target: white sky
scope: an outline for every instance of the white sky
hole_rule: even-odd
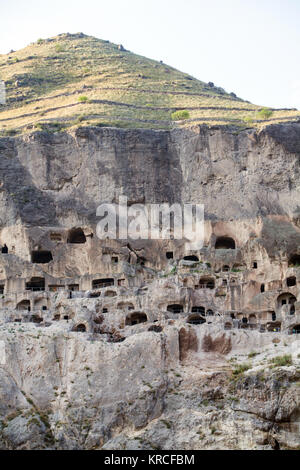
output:
[[[117,43],[122,43],[127,49],[150,58],[160,60],[203,81],[212,81],[229,92],[233,91],[239,96],[256,104],[274,107],[295,107],[300,109],[300,63],[299,56],[300,34],[300,0],[121,0],[0,0],[0,54],[19,49],[40,38],[46,38],[65,32],[73,33],[80,32]]]

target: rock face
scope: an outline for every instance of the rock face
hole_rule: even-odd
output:
[[[0,139],[0,243],[8,248],[0,256],[0,449],[297,449],[300,445],[300,340],[300,280],[300,123],[270,126],[262,131],[203,126],[173,131],[127,130],[108,128],[80,128],[70,133],[35,133],[21,137]],[[96,235],[96,209],[100,203],[117,203],[121,195],[127,196],[129,204],[180,203],[205,204],[205,240],[202,249],[187,252],[184,240],[100,240]]]

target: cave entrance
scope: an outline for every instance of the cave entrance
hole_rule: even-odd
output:
[[[48,288],[50,292],[57,292],[59,290],[64,290],[65,288],[65,286],[63,285],[49,285]]]
[[[2,254],[8,254],[8,248],[6,244],[5,243],[1,249]]]
[[[172,313],[175,314],[179,314],[183,312],[183,306],[179,304],[170,304],[172,305],[168,305],[167,310],[167,311]]]
[[[197,256],[193,255],[187,255],[189,256],[185,256],[183,259],[186,261],[199,262],[199,258]]]
[[[193,307],[192,308],[192,313],[198,313],[205,316],[205,307],[199,306],[195,306]]]
[[[207,321],[199,315],[192,315],[188,317],[187,323],[194,325],[200,325],[205,323]]]
[[[31,255],[31,259],[32,263],[43,264],[45,264],[50,262],[53,260],[52,253],[49,251],[32,251]]]
[[[294,276],[287,278],[286,284],[287,282],[287,287],[291,287],[296,286],[296,277]]]
[[[300,255],[298,254],[293,254],[295,255],[291,255],[290,259],[289,257],[289,261],[288,263],[289,267],[296,267],[300,266]]]
[[[86,332],[86,326],[83,324],[80,324],[76,325],[73,329],[73,331],[78,332]]]
[[[79,291],[79,284],[70,284],[69,286],[68,284],[68,289],[71,291]]]
[[[209,289],[213,290],[215,287],[215,280],[212,278],[201,278],[199,284],[199,288],[202,289]]]
[[[26,283],[26,290],[37,291],[44,291],[45,289],[45,279],[43,278],[36,277],[32,277],[30,281]]]
[[[82,229],[80,228],[74,228],[69,231],[67,239],[67,243],[72,244],[82,244],[86,243],[86,237]]]
[[[289,293],[284,293],[280,295],[279,295],[277,299],[277,304],[279,308],[284,305],[290,304],[288,305],[294,305],[297,300],[297,299],[293,294]]]
[[[102,288],[113,286],[114,286],[114,279],[112,278],[107,278],[105,279],[101,279],[93,280],[92,283],[92,287],[93,289]]]
[[[295,305],[294,304],[290,306],[290,313],[289,311],[290,315],[294,315],[295,313]]]
[[[37,315],[31,315],[30,320],[30,322],[36,323],[38,324],[43,322],[43,318],[42,318]]]
[[[28,300],[23,300],[19,302],[16,307],[17,310],[25,310],[29,311],[31,310],[30,307],[30,301]]]
[[[126,323],[125,321],[126,326],[131,326],[147,322],[148,320],[147,315],[144,313],[134,313],[132,314],[127,316],[126,319]]]
[[[272,323],[267,325],[267,331],[270,332],[274,332],[276,333],[281,332],[281,322],[272,322]]]
[[[225,250],[230,249],[235,249],[236,247],[236,245],[234,239],[229,237],[218,237],[215,244],[215,249],[221,249]]]

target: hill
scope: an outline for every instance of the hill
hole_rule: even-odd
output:
[[[296,110],[267,110],[236,97],[235,93],[228,93],[211,83],[204,83],[163,63],[145,58],[128,51],[122,46],[79,33],[75,34],[66,33],[50,39],[41,39],[21,50],[0,56],[0,79],[5,82],[7,97],[6,106],[0,106],[0,131],[3,136],[35,129],[59,130],[73,126],[86,125],[167,129],[192,123],[227,124],[235,124],[245,126],[260,126],[270,122],[289,121],[299,119],[300,113]]]

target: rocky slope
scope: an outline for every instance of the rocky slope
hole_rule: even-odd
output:
[[[129,51],[125,47],[79,33],[71,34],[66,33],[47,39],[41,39],[19,51],[12,51],[8,54],[0,55],[0,81],[4,81],[6,92],[6,106],[0,106],[0,135],[12,135],[26,132],[31,129],[47,129],[51,131],[76,127],[82,122],[89,125],[141,128],[169,129],[181,125],[176,121],[204,123],[234,123],[244,127],[260,126],[272,122],[281,122],[299,119],[299,112],[295,109],[279,109],[267,110],[261,106],[254,105],[239,98],[233,92],[229,93],[211,82],[205,83],[164,63],[139,56]],[[178,111],[185,111],[184,115],[172,114]]]
[[[248,371],[244,373],[239,371],[238,364],[245,359],[245,351],[249,350],[249,333],[237,332],[235,337],[215,327],[204,326],[200,334],[195,328],[176,323],[165,326],[162,333],[143,331],[140,326],[124,342],[117,344],[64,331],[60,328],[39,328],[15,325],[1,328],[0,336],[7,344],[7,366],[1,369],[0,383],[1,405],[1,449],[38,449],[43,448],[76,449],[293,449],[299,449],[300,362],[296,355],[300,340],[275,348],[269,333],[262,340],[258,333],[252,332],[251,344],[259,351]],[[274,354],[294,349],[294,366],[270,369],[270,359]]]

